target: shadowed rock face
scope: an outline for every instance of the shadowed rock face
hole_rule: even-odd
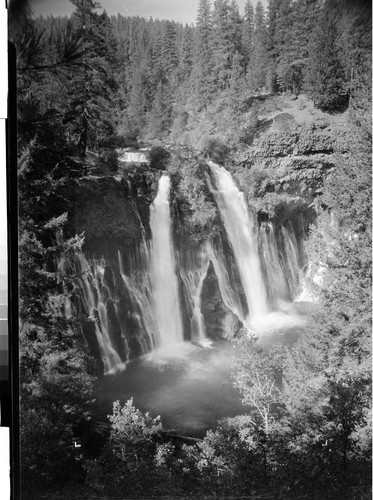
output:
[[[221,339],[226,337],[226,333],[224,328],[226,316],[230,313],[223,302],[219,287],[218,279],[215,273],[212,263],[210,262],[209,268],[203,285],[201,297],[201,310],[205,320],[206,326],[206,332],[208,337],[214,339]]]
[[[117,249],[122,247],[125,255],[140,243],[144,233],[149,236],[149,207],[156,195],[159,173],[154,171],[148,172],[139,172],[135,171],[124,177],[88,177],[79,179],[67,187],[66,192],[68,203],[69,221],[68,230],[69,234],[84,233],[85,237],[84,253],[89,256],[104,256],[110,259],[116,259]]]

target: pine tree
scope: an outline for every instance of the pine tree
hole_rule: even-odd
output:
[[[309,58],[309,63],[307,75],[307,89],[316,106],[324,110],[331,110],[339,107],[346,99],[346,85],[344,72],[339,58],[336,44],[337,36],[337,32],[335,20],[324,10],[320,14],[317,25],[313,33],[310,41]]]
[[[242,54],[243,47],[242,46],[242,20],[236,0],[232,0],[228,7],[228,22],[229,38],[232,44],[233,53],[237,53]]]
[[[212,18],[211,5],[209,0],[200,0],[198,7],[197,16],[197,57],[204,60],[209,58],[211,39],[212,22]]]
[[[170,104],[167,99],[169,92],[168,87],[161,83],[159,83],[152,105],[152,107],[148,115],[148,136],[151,138],[155,138],[159,139],[163,138],[164,134],[169,131],[170,125],[170,119],[171,111]]]
[[[189,76],[193,65],[193,32],[190,26],[187,23],[184,29],[181,40],[179,70],[183,82]]]
[[[254,10],[250,0],[248,0],[245,5],[244,18],[242,26],[242,42],[245,73],[247,72],[247,68],[251,58],[253,50],[254,21]]]
[[[318,6],[317,0],[313,1],[298,0],[297,2],[291,2],[287,0],[278,0],[271,3],[271,35],[273,40],[272,53],[276,68],[277,82],[281,90],[290,90],[294,93],[299,93],[303,87],[304,73],[308,58],[308,42],[309,36],[306,34],[312,31],[315,25]]]
[[[72,450],[72,440],[76,427],[90,418],[93,377],[88,373],[91,362],[85,340],[75,322],[63,314],[65,303],[74,295],[74,276],[61,272],[59,265],[63,260],[72,256],[83,244],[82,234],[64,239],[62,235],[68,219],[66,211],[66,186],[71,179],[84,175],[87,171],[81,163],[72,157],[71,147],[55,115],[53,119],[45,109],[44,85],[48,64],[44,64],[40,78],[36,78],[33,93],[29,94],[23,84],[19,87],[18,102],[21,109],[24,101],[33,106],[37,114],[49,116],[48,120],[42,120],[33,138],[29,139],[31,132],[26,128],[20,128],[18,169],[19,203],[19,248],[20,352],[20,425],[22,460],[21,467],[23,489],[35,496],[40,496],[44,487],[75,480],[81,471],[77,466]],[[68,68],[66,64],[65,71],[54,73],[55,82],[61,78],[64,84]],[[25,61],[19,60],[24,68]],[[69,119],[67,112],[63,118]]]
[[[195,63],[191,78],[191,82],[198,101],[198,106],[202,105],[206,108],[208,103],[211,99],[214,91],[213,87],[212,72],[212,60],[211,56],[212,44],[211,38],[212,36],[212,18],[211,5],[209,0],[200,0],[197,15],[197,21]]]
[[[176,44],[176,32],[175,27],[173,22],[166,21],[164,28],[162,42],[162,64],[164,72],[167,78],[170,79],[172,73],[177,66],[178,62],[178,56]]]
[[[268,36],[263,5],[260,1],[256,4],[254,23],[253,49],[252,56],[249,66],[248,78],[251,88],[256,89],[266,88],[269,58],[268,51]]]

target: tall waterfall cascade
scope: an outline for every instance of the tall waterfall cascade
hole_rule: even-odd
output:
[[[162,175],[159,182],[158,193],[151,207],[150,220],[150,226],[152,235],[152,239],[150,245],[150,272],[149,276],[152,293],[151,302],[153,311],[159,334],[159,345],[163,347],[183,341],[182,317],[179,297],[178,282],[176,274],[176,265],[171,228],[171,220],[169,199],[170,187],[170,178],[166,175]]]
[[[302,218],[275,226],[270,222],[262,223],[257,234],[255,221],[250,213],[243,194],[236,185],[231,175],[225,168],[210,162],[210,173],[207,177],[208,186],[216,202],[224,230],[198,246],[189,245],[183,233],[174,241],[170,201],[171,179],[166,173],[159,178],[157,193],[149,208],[149,225],[143,220],[135,199],[129,199],[140,230],[140,237],[137,245],[128,251],[124,245],[117,247],[117,259],[111,255],[101,259],[87,257],[78,250],[73,261],[61,260],[60,266],[75,266],[72,273],[77,276],[77,295],[72,301],[66,300],[63,313],[67,318],[76,317],[81,321],[82,329],[91,350],[100,361],[104,373],[113,373],[125,367],[127,361],[154,351],[162,355],[176,352],[185,339],[208,346],[211,338],[219,339],[226,334],[225,320],[235,316],[246,329],[253,329],[261,337],[270,322],[274,327],[291,319],[289,308],[291,302],[309,300],[309,293],[301,293],[300,278],[306,267],[303,247]]]
[[[231,175],[225,168],[210,162],[209,164],[215,183],[216,189],[210,181],[210,189],[213,193],[221,214],[224,226],[234,253],[241,280],[244,290],[249,309],[249,316],[253,318],[265,315],[269,311],[265,285],[261,270],[258,248],[254,230],[254,224],[247,207],[243,193],[239,191]]]

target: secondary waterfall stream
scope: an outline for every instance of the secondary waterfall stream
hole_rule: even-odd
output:
[[[214,178],[216,189],[210,182],[210,188],[214,195],[222,217],[225,229],[234,253],[241,280],[243,286],[249,309],[249,314],[250,318],[259,317],[265,315],[268,311],[267,295],[264,282],[261,271],[260,264],[254,232],[254,225],[249,213],[244,197],[243,193],[237,188],[231,175],[225,168],[210,162],[210,168]]]
[[[183,335],[182,320],[177,277],[175,272],[176,266],[171,229],[171,222],[169,201],[170,185],[170,177],[164,174],[160,179],[157,195],[151,207],[150,221],[150,225],[152,236],[150,247],[150,280],[152,291],[151,303],[159,334],[159,346],[163,347],[183,341]]]

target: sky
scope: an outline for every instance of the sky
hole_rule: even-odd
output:
[[[139,16],[147,18],[151,17],[161,19],[168,19],[183,23],[195,23],[199,0],[102,0],[98,3],[105,9],[109,15],[115,15],[119,13],[125,16]],[[67,0],[29,0],[29,3],[36,15],[69,15],[74,9],[73,5]],[[246,0],[236,0],[242,15]],[[251,0],[254,7],[258,0]],[[264,0],[262,5],[266,6],[266,0]],[[211,0],[212,5],[214,0]]]

